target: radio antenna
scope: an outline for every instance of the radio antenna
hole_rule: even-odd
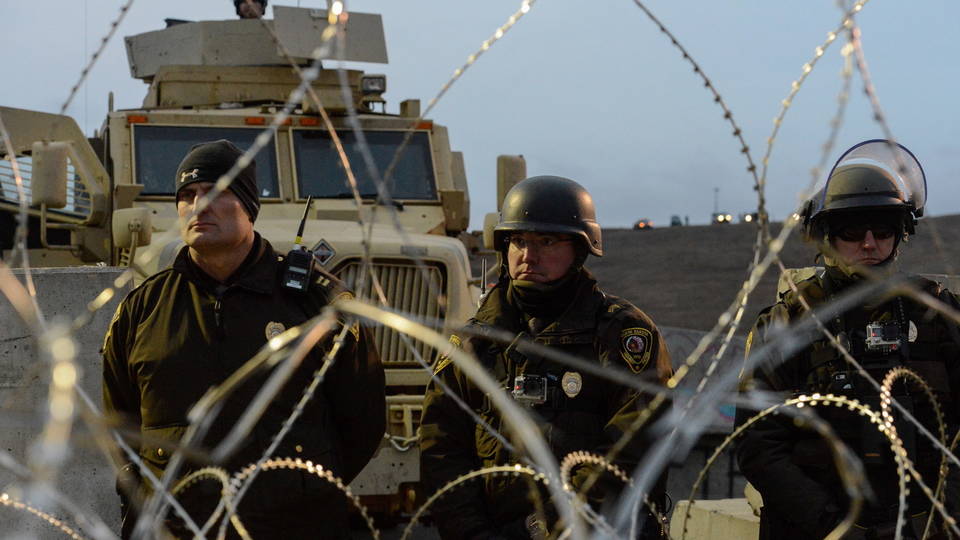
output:
[[[301,218],[298,229],[295,239],[294,249],[302,249],[302,236],[304,231],[305,225],[312,203],[312,195],[308,197],[302,218]]]

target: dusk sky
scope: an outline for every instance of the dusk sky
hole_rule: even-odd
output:
[[[719,187],[719,208],[734,215],[756,209],[756,198],[741,150],[720,110],[691,67],[631,0],[539,0],[505,37],[480,58],[449,91],[430,116],[448,127],[453,148],[464,151],[472,204],[471,229],[481,228],[484,213],[495,211],[495,162],[497,154],[524,154],[530,175],[554,174],[577,179],[593,193],[603,226],[628,226],[641,217],[666,226],[672,214],[689,216],[691,223],[707,223],[714,206],[714,187]],[[895,137],[917,155],[927,173],[929,192],[928,215],[953,214],[960,208],[960,106],[956,97],[960,73],[960,3],[950,0],[895,1],[872,0],[858,16],[866,59],[882,106]],[[652,0],[646,3],[700,64],[735,115],[758,166],[783,99],[829,31],[838,28],[841,12],[833,0],[756,1]],[[425,106],[455,70],[521,5],[519,0],[452,1],[448,0],[355,0],[347,4],[352,11],[383,14],[390,64],[351,64],[347,67],[388,75],[388,111],[396,112],[402,99],[420,98]],[[3,1],[6,24],[0,38],[7,75],[0,91],[1,105],[57,112],[123,2],[112,0],[43,0],[28,2]],[[778,221],[792,212],[827,139],[841,84],[843,35],[827,49],[787,113],[770,161],[768,201],[772,217]],[[163,28],[165,17],[197,20],[234,18],[231,0],[139,0],[127,16],[68,111],[89,134],[104,121],[108,92],[113,90],[117,109],[139,107],[147,86],[129,76],[122,36]],[[863,94],[863,81],[855,74],[851,99],[830,162],[855,142],[884,135]],[[326,7],[325,0],[307,0],[300,7]]]

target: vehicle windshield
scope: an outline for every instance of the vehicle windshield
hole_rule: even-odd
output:
[[[293,139],[299,195],[302,199],[309,195],[321,198],[347,198],[353,196],[340,158],[328,132],[324,130],[293,130]],[[415,132],[403,150],[390,179],[388,187],[392,198],[404,200],[436,200],[437,196],[428,134],[424,132]],[[393,159],[407,132],[401,131],[365,131],[364,136],[368,145],[379,175],[383,175]],[[377,193],[376,186],[361,153],[356,137],[352,131],[337,131],[363,198],[376,198]]]
[[[135,174],[134,181],[144,186],[141,196],[173,195],[177,167],[191,148],[198,143],[226,139],[245,151],[250,147],[261,130],[256,128],[249,128],[135,125],[133,131],[134,140]],[[279,198],[276,148],[272,142],[255,156],[258,185],[261,198]]]

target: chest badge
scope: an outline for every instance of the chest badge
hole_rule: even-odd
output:
[[[268,341],[282,334],[285,330],[285,326],[279,322],[268,322],[265,328],[265,336]]]
[[[909,321],[908,330],[908,341],[912,343],[916,341],[918,336],[918,329],[916,325],[913,321]]]
[[[576,397],[582,389],[582,376],[576,372],[565,372],[561,379],[561,385],[564,392],[570,398]]]

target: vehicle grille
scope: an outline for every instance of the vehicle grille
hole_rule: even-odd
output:
[[[408,263],[375,261],[371,267],[386,297],[389,307],[425,321],[442,319],[441,301],[438,293],[443,291],[444,272],[442,266],[430,263],[420,267]],[[373,327],[376,343],[381,359],[385,367],[399,367],[419,365],[414,354],[401,338],[400,334],[394,330],[379,326]],[[375,293],[369,277],[363,291],[359,290],[362,264],[358,261],[352,261],[338,268],[336,274],[360,297],[373,299],[377,304],[379,296]],[[425,361],[431,361],[432,348],[412,338],[408,340]]]
[[[67,204],[65,208],[49,210],[53,214],[59,214],[77,218],[85,218],[90,215],[92,207],[90,193],[75,170],[70,159],[68,157],[67,176]],[[9,159],[0,159],[0,204],[18,206],[19,197],[13,165]],[[23,183],[23,189],[27,198],[28,206],[32,206],[32,191],[31,187],[32,161],[31,156],[18,156],[16,160]]]

